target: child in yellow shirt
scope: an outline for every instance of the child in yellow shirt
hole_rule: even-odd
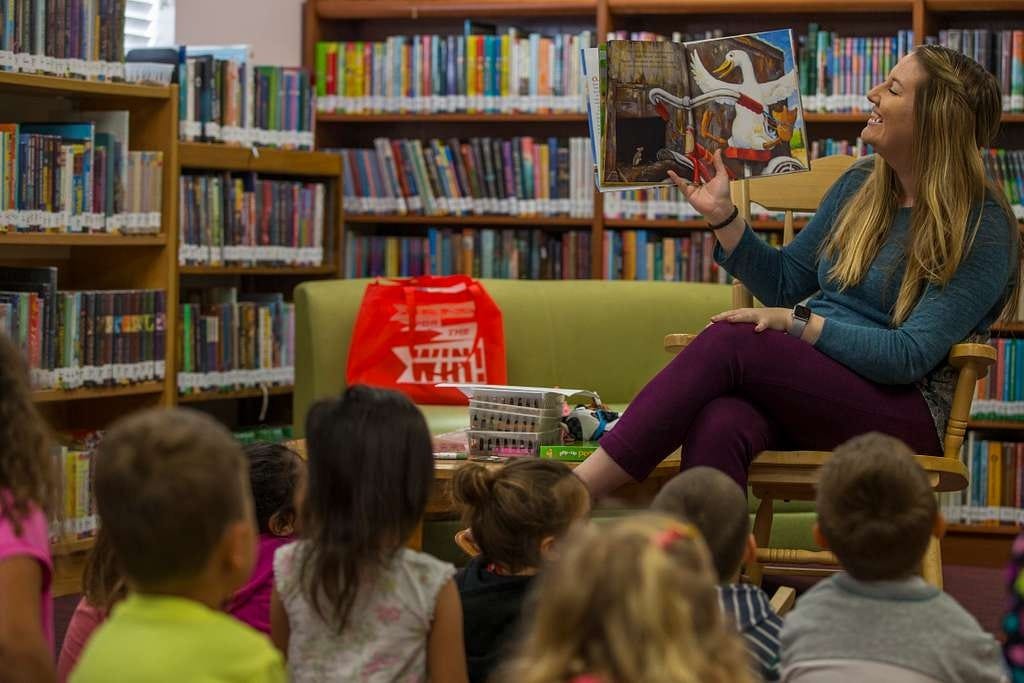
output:
[[[150,410],[121,419],[106,434],[96,461],[95,486],[99,516],[126,577],[129,593],[89,642],[70,680],[74,683],[133,681],[284,682],[286,678],[282,658],[266,637],[219,610],[221,606],[248,578],[253,566],[256,531],[246,460],[230,433],[212,419],[193,410]]]

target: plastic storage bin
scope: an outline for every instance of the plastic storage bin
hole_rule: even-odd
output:
[[[479,402],[471,401],[469,410],[470,422],[470,429],[484,431],[529,432],[541,433],[559,429],[561,417],[560,411],[553,409],[539,409],[521,408],[490,403],[482,404],[489,407],[482,407]]]
[[[546,445],[557,444],[561,442],[561,429],[556,429],[544,432],[519,432],[476,430],[470,429],[468,433],[469,457],[536,457],[541,446]]]

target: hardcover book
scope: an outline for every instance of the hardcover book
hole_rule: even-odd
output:
[[[806,136],[792,32],[786,29],[688,42],[644,41],[610,41],[600,47],[581,50],[587,89],[588,117],[596,168],[596,184],[601,192],[671,185],[669,170],[690,183],[702,183],[714,176],[713,154],[720,149],[730,180],[809,170]]]

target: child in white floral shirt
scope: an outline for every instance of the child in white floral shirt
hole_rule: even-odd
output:
[[[271,612],[272,640],[286,655],[292,682],[306,681],[415,682],[427,681],[465,683],[467,676],[463,646],[462,611],[451,565],[403,546],[422,518],[433,483],[433,460],[430,436],[421,413],[407,398],[395,392],[353,385],[338,399],[325,399],[313,406],[307,418],[308,485],[300,510],[301,540],[279,548],[274,558],[275,586]]]

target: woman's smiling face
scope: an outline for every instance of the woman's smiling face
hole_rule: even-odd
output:
[[[914,108],[916,90],[926,81],[926,73],[915,55],[911,53],[903,57],[891,71],[887,79],[869,92],[867,97],[873,106],[871,115],[861,134],[865,143],[871,144],[883,158],[907,156],[913,146],[915,121]]]

